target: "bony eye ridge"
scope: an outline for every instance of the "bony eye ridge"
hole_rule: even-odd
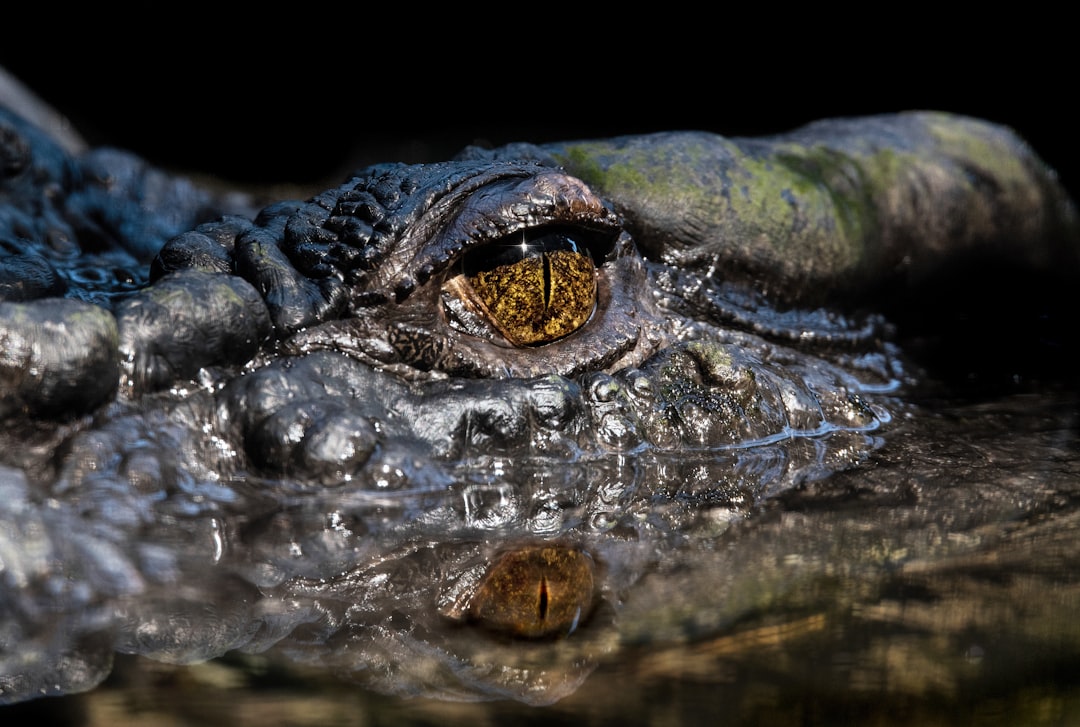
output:
[[[582,327],[592,317],[597,301],[596,267],[588,247],[567,231],[523,231],[520,236],[477,248],[462,257],[460,275],[452,281],[451,287],[462,300],[463,305],[496,329],[510,344],[523,347],[547,344],[565,337]]]

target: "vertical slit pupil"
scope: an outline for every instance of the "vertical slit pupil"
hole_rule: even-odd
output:
[[[513,346],[529,346],[549,343],[574,333],[590,319],[597,305],[597,268],[590,248],[576,240],[578,232],[567,229],[554,229],[522,234],[521,238],[482,246],[468,252],[461,259],[462,286],[458,284],[456,292],[470,308],[468,326],[482,334],[481,326],[488,326]]]
[[[543,621],[545,619],[548,608],[548,594],[547,581],[545,577],[542,577],[540,581],[540,587],[538,603],[538,610],[539,620]]]
[[[549,308],[551,304],[551,286],[552,288],[551,261],[550,254],[546,251],[542,253],[543,293],[543,300],[545,310]]]

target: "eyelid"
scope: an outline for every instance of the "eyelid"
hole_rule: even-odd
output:
[[[309,213],[299,243],[311,243],[332,264],[335,244],[361,249],[366,263],[358,268],[337,266],[329,280],[340,283],[349,296],[342,316],[305,329],[291,336],[289,346],[304,352],[325,348],[341,351],[409,379],[437,378],[448,375],[497,378],[576,374],[638,364],[667,338],[668,324],[651,295],[641,295],[648,285],[646,266],[617,212],[580,181],[556,169],[522,161],[499,165],[447,163],[425,167],[373,171],[370,177],[359,177],[339,195],[357,199],[371,195],[386,213],[362,235],[346,225],[331,231],[318,223],[336,210],[347,217],[349,211],[324,200],[304,206]],[[595,303],[590,317],[573,332],[539,345],[513,346],[478,317],[476,327],[452,325],[447,313],[445,282],[460,272],[460,260],[470,251],[513,235],[536,234],[555,229],[564,229],[602,241],[590,246],[595,276]]]
[[[622,230],[621,218],[579,180],[554,170],[538,172],[533,169],[530,176],[497,179],[460,201],[461,206],[451,219],[437,226],[422,220],[409,231],[399,248],[418,250],[417,254],[393,272],[393,279],[384,282],[399,302],[433,278],[449,276],[455,263],[471,250],[508,238],[525,231],[557,226],[592,231],[615,239]],[[436,207],[428,213],[434,219],[446,213]],[[426,236],[427,240],[416,240],[415,236]]]

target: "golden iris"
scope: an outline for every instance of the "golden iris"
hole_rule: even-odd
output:
[[[587,322],[596,306],[596,271],[590,253],[569,237],[558,233],[549,233],[530,239],[523,238],[519,244],[489,246],[466,258],[463,273],[471,289],[474,304],[486,311],[489,320],[510,343],[521,346],[549,343],[569,335]]]
[[[492,564],[479,586],[470,605],[470,615],[478,622],[490,628],[523,638],[538,638],[569,634],[587,617],[594,600],[594,564],[589,556],[577,549],[554,544],[541,546],[529,546],[505,553]]]

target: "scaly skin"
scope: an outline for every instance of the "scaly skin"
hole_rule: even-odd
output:
[[[893,559],[868,547],[888,533],[888,521],[835,516],[779,529],[765,514],[785,498],[873,463],[897,418],[919,412],[903,400],[904,365],[880,314],[855,312],[877,287],[896,292],[971,255],[999,257],[1034,274],[1076,272],[1076,213],[1048,170],[1006,129],[937,113],[820,123],[777,138],[755,140],[686,133],[464,152],[458,160],[426,165],[377,165],[306,201],[286,201],[257,212],[244,197],[207,192],[119,152],[89,151],[76,157],[13,115],[0,116],[6,175],[0,183],[0,293],[0,433],[1,613],[22,656],[0,653],[0,701],[89,689],[107,675],[113,649],[181,663],[270,647],[393,692],[550,702],[572,692],[596,664],[630,644],[694,637],[766,613],[854,603],[876,594]],[[550,261],[579,248],[595,268],[595,311],[580,329],[539,346],[513,346],[484,317],[460,276],[495,245],[545,246],[544,297],[558,289]],[[774,561],[780,545],[822,564],[839,544],[817,524],[838,520],[853,545],[842,562],[852,578],[831,591],[825,566],[794,569]],[[705,562],[729,575],[716,584],[682,581]],[[937,523],[917,526],[906,552],[933,557],[917,538]],[[672,582],[689,597],[657,604]],[[714,554],[680,564],[680,554],[699,547]],[[217,618],[199,619],[209,603]]]

